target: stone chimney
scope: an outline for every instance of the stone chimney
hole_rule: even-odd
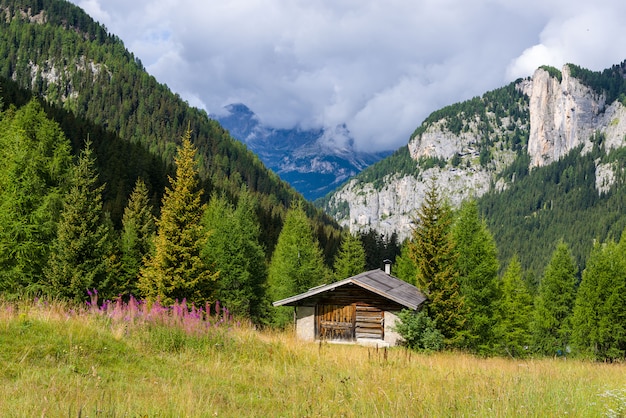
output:
[[[384,261],[383,259],[384,266],[384,270],[386,274],[391,275],[391,264],[392,264],[391,260],[387,259],[385,259]]]

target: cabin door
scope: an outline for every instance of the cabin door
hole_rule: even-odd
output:
[[[316,321],[317,337],[321,339],[336,340],[352,340],[355,338],[356,308],[354,304],[342,306],[340,305],[316,305]]]
[[[355,337],[358,338],[384,339],[384,312],[380,309],[372,306],[362,305],[356,305],[355,332]]]

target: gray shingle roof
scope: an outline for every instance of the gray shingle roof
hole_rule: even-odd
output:
[[[387,274],[380,269],[376,269],[358,274],[358,275],[330,284],[320,286],[310,289],[306,292],[273,302],[273,306],[291,306],[298,305],[298,302],[321,293],[352,283],[365,289],[402,305],[410,309],[417,309],[426,299],[422,292],[414,286],[397,278]]]

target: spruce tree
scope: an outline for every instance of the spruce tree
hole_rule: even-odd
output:
[[[448,204],[442,201],[433,181],[425,195],[424,202],[418,212],[410,244],[409,254],[416,265],[416,285],[429,299],[426,307],[428,314],[435,322],[437,327],[444,336],[446,345],[455,347],[461,343],[462,336],[461,331],[466,320],[467,312],[464,300],[460,292],[459,278],[456,263],[457,255],[451,230],[452,218],[452,213]]]
[[[52,243],[56,235],[56,230],[61,210],[64,190],[72,164],[69,141],[56,123],[48,119],[37,101],[33,100],[19,110],[5,112],[0,123],[0,291],[9,293],[34,292],[40,291]]]
[[[50,292],[61,297],[83,300],[87,298],[87,291],[93,288],[106,293],[109,257],[111,248],[111,231],[105,222],[105,218],[102,209],[102,193],[105,186],[99,184],[98,175],[95,168],[95,160],[91,146],[91,142],[87,141],[71,174],[70,188],[65,196],[63,208],[58,226],[56,239],[53,244],[47,275]]]
[[[408,283],[415,285],[417,274],[417,268],[411,257],[409,253],[410,249],[409,240],[402,246],[400,255],[396,257],[395,262],[392,266],[392,274],[396,277]]]
[[[572,343],[581,354],[601,360],[611,360],[625,358],[626,351],[626,243],[622,242],[618,244],[612,240],[602,244],[596,243],[593,248],[586,265],[577,294],[572,317],[573,326]]]
[[[122,223],[122,230],[120,242],[121,258],[121,264],[119,286],[119,293],[123,295],[138,295],[137,281],[144,258],[149,256],[153,248],[153,242],[155,231],[155,225],[153,209],[149,202],[148,190],[143,180],[137,179],[136,183],[123,214]]]
[[[322,284],[331,276],[324,263],[322,253],[301,203],[295,203],[288,212],[276,246],[271,259],[268,278],[269,294],[272,301],[278,300],[304,292],[312,287]],[[291,309],[287,307],[276,307],[274,311],[273,324],[280,327],[287,325],[292,319]]]
[[[495,241],[488,229],[485,222],[480,219],[476,202],[472,200],[462,203],[453,231],[458,256],[456,260],[462,294],[468,310],[467,321],[465,326],[466,334],[465,347],[481,353],[487,353],[493,343],[493,331],[495,306],[499,297],[498,275],[499,265]]]
[[[216,274],[209,267],[200,255],[207,239],[207,233],[201,225],[201,218],[205,208],[201,201],[202,191],[198,186],[198,173],[195,160],[196,149],[191,142],[191,131],[187,129],[175,158],[176,170],[175,179],[170,178],[171,188],[166,188],[162,201],[161,214],[156,223],[157,231],[154,243],[155,247],[153,255],[147,259],[141,270],[138,286],[143,295],[150,300],[159,299],[161,303],[170,304],[184,299],[191,303],[203,304],[214,299]]]
[[[365,253],[360,239],[348,231],[346,231],[343,236],[343,240],[334,262],[334,270],[336,279],[340,280],[362,273],[365,269]]]
[[[239,247],[232,248],[234,253],[243,254],[242,261],[245,267],[246,274],[241,286],[243,294],[249,295],[247,306],[248,312],[252,320],[259,323],[268,319],[268,302],[266,294],[268,271],[267,256],[261,241],[261,227],[257,214],[257,201],[244,185],[242,186],[234,215],[236,226],[240,236]],[[225,284],[221,289],[225,289],[229,286]]]
[[[497,319],[494,331],[497,347],[501,353],[514,357],[521,357],[527,355],[530,341],[530,324],[532,317],[533,300],[522,277],[522,269],[519,260],[515,254],[511,260],[503,276],[501,286],[501,298],[498,303],[496,313]]]
[[[557,246],[547,267],[543,278],[539,286],[538,294],[535,300],[534,320],[532,329],[534,349],[543,354],[552,355],[565,352],[570,341],[571,329],[570,321],[575,299],[577,269],[567,244],[561,241]]]
[[[265,286],[267,278],[267,269],[265,253],[259,241],[260,237],[260,226],[255,213],[256,201],[244,185],[241,190],[236,208],[222,195],[213,195],[203,216],[203,225],[210,233],[202,255],[212,267],[219,272],[219,277],[216,283],[216,298],[233,314],[249,318],[258,323],[264,321],[266,312],[265,295]]]

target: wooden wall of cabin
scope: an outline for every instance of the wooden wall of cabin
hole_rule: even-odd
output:
[[[316,308],[315,329],[316,338],[348,340],[363,338],[380,339],[385,339],[385,320],[384,315],[385,311],[400,311],[403,306],[386,298],[355,285],[349,284],[319,295],[308,303],[315,303]]]
[[[354,284],[347,284],[347,285],[339,287],[331,291],[324,292],[324,293],[311,298],[306,303],[307,306],[314,306],[318,304],[331,305],[338,305],[342,306],[354,304],[355,303],[363,305],[375,306],[383,310],[387,310],[398,311],[403,310],[404,306]]]

